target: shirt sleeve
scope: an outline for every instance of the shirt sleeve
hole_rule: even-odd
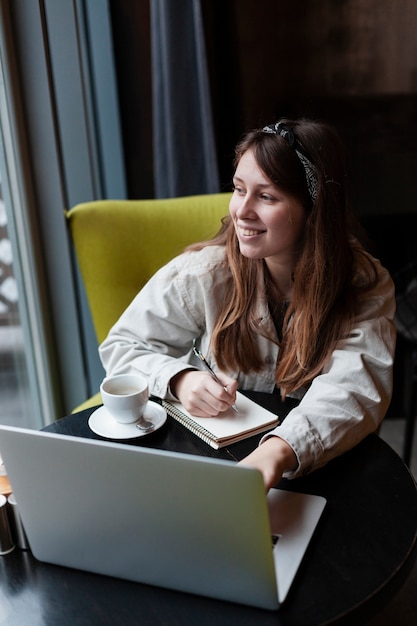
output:
[[[169,382],[174,375],[191,367],[193,339],[201,334],[214,315],[213,306],[211,299],[215,261],[211,262],[209,252],[204,255],[184,254],[169,263],[156,273],[138,294],[113,327],[99,348],[99,354],[107,375],[127,373],[139,373],[148,379],[150,393],[159,397],[173,398],[169,390]]]
[[[303,397],[299,405],[290,412],[282,424],[262,439],[275,435],[280,436],[293,448],[298,460],[297,470],[285,474],[286,479],[306,474],[322,466],[360,442],[363,438],[378,428],[387,410],[392,395],[392,372],[395,349],[396,332],[394,322],[395,305],[394,286],[388,273],[381,269],[379,282],[375,288],[362,299],[354,326],[348,337],[339,341],[320,375],[315,378]]]

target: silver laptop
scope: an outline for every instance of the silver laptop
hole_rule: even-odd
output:
[[[261,474],[256,470],[238,466],[231,462],[133,446],[114,442],[86,439],[0,425],[0,450],[16,499],[31,549],[35,557],[41,561],[181,591],[274,610],[284,601],[324,507],[326,501],[321,497],[272,489],[266,497]]]

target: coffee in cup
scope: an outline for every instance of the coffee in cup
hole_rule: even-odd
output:
[[[100,386],[101,397],[104,406],[107,410],[117,422],[127,424],[137,422],[143,414],[148,402],[149,396],[148,382],[143,376],[132,374],[121,374],[107,377],[103,380]]]

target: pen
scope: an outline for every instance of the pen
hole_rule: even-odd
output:
[[[204,366],[208,371],[211,375],[214,380],[221,385],[226,392],[228,392],[227,387],[225,387],[211,367],[205,357],[200,350],[197,349],[195,345],[194,344],[193,349],[194,354],[198,357]],[[235,412],[238,412],[238,407],[234,404],[233,403],[232,408]]]

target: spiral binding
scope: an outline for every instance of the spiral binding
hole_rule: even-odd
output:
[[[198,424],[174,405],[167,401],[162,400],[162,405],[166,410],[168,414],[208,444],[213,447],[217,447],[216,440],[212,433],[200,425]]]

